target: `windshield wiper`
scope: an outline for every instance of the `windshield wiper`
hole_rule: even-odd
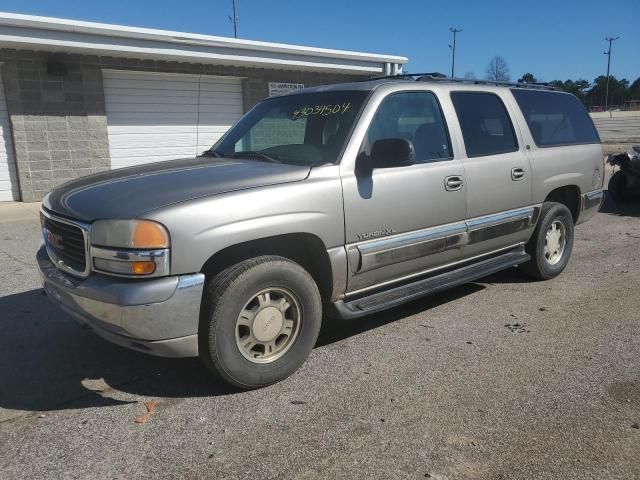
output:
[[[202,152],[201,156],[209,156],[219,158],[224,158],[224,156],[222,153],[212,149],[210,149]]]
[[[240,158],[245,157],[260,160],[266,161],[272,163],[283,163],[271,156],[259,151],[242,151],[229,154],[228,157],[233,158]]]

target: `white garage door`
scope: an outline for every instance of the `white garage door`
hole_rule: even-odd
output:
[[[116,168],[195,155],[210,147],[231,126],[243,115],[241,80],[234,77],[226,77],[105,70],[103,76],[110,152],[112,168]]]
[[[10,124],[4,93],[4,86],[0,77],[0,201],[7,201],[18,200],[19,196],[16,171]]]

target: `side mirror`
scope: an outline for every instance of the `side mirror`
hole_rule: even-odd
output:
[[[406,166],[414,164],[415,158],[415,150],[412,142],[403,138],[378,139],[372,146],[370,158],[370,169]]]

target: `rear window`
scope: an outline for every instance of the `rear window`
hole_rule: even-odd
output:
[[[583,104],[574,96],[566,93],[517,89],[511,90],[523,114],[537,146],[544,147],[568,145],[596,143],[600,142],[596,129]]]
[[[452,92],[451,97],[461,128],[468,157],[475,157],[501,154],[516,151],[518,146],[511,120],[501,99],[493,93],[477,92]]]

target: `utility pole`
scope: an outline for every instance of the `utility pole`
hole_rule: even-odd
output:
[[[455,77],[454,76],[455,68],[455,63],[456,41],[456,34],[463,31],[463,29],[457,29],[451,26],[450,30],[453,34],[453,46],[449,45],[452,49],[452,59],[451,74],[451,78]]]
[[[611,58],[612,42],[619,39],[621,37],[606,37],[605,40],[609,42],[609,46],[608,51],[602,53],[608,56],[607,67],[606,89],[605,100],[605,112],[608,111],[608,99],[609,91],[610,69],[610,62]]]
[[[238,22],[237,12],[236,5],[236,0],[232,0],[233,8],[233,15],[228,17],[231,22],[233,23],[234,33],[234,38],[238,38],[237,26]]]

